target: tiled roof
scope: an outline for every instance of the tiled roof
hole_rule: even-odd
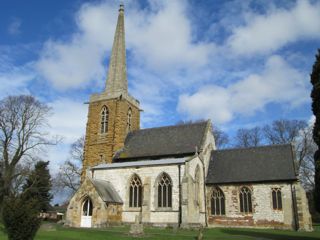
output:
[[[111,183],[107,181],[94,179],[91,179],[92,183],[102,200],[108,203],[123,203],[122,199],[121,198]]]
[[[217,150],[212,151],[206,182],[207,184],[230,183],[250,182],[271,181],[297,180],[295,171],[293,154],[291,144],[285,145],[274,145],[258,147],[233,149]]]
[[[203,141],[209,121],[205,121],[197,123],[187,124],[171,126],[155,128],[144,129],[131,132],[127,135],[124,146],[124,148],[115,154],[114,161],[122,161],[140,158],[157,158],[167,156],[173,157],[178,156],[185,156],[193,154],[202,147]]]

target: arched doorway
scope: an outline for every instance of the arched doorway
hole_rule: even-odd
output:
[[[92,225],[92,212],[93,208],[92,201],[91,202],[90,198],[86,198],[84,202],[83,201],[81,216],[81,227],[86,227],[90,228]]]

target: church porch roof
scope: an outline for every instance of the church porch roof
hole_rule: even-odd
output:
[[[94,179],[91,179],[91,181],[96,190],[103,201],[107,203],[115,203],[122,204],[123,202],[121,198],[111,183],[107,181]]]

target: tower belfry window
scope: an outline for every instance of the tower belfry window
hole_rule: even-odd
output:
[[[127,114],[127,130],[128,132],[131,131],[132,123],[132,112],[131,108],[129,108]]]
[[[102,134],[107,132],[108,130],[108,122],[109,112],[107,107],[105,105],[102,109],[101,114],[101,132]]]

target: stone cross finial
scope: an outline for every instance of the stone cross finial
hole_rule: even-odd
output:
[[[111,55],[109,63],[108,75],[107,76],[105,92],[112,94],[116,93],[123,94],[127,94],[127,90],[128,86],[127,81],[126,58],[125,38],[124,17],[124,5],[120,4],[118,18],[117,23]]]
[[[122,3],[120,3],[119,11],[124,11],[124,4]]]

